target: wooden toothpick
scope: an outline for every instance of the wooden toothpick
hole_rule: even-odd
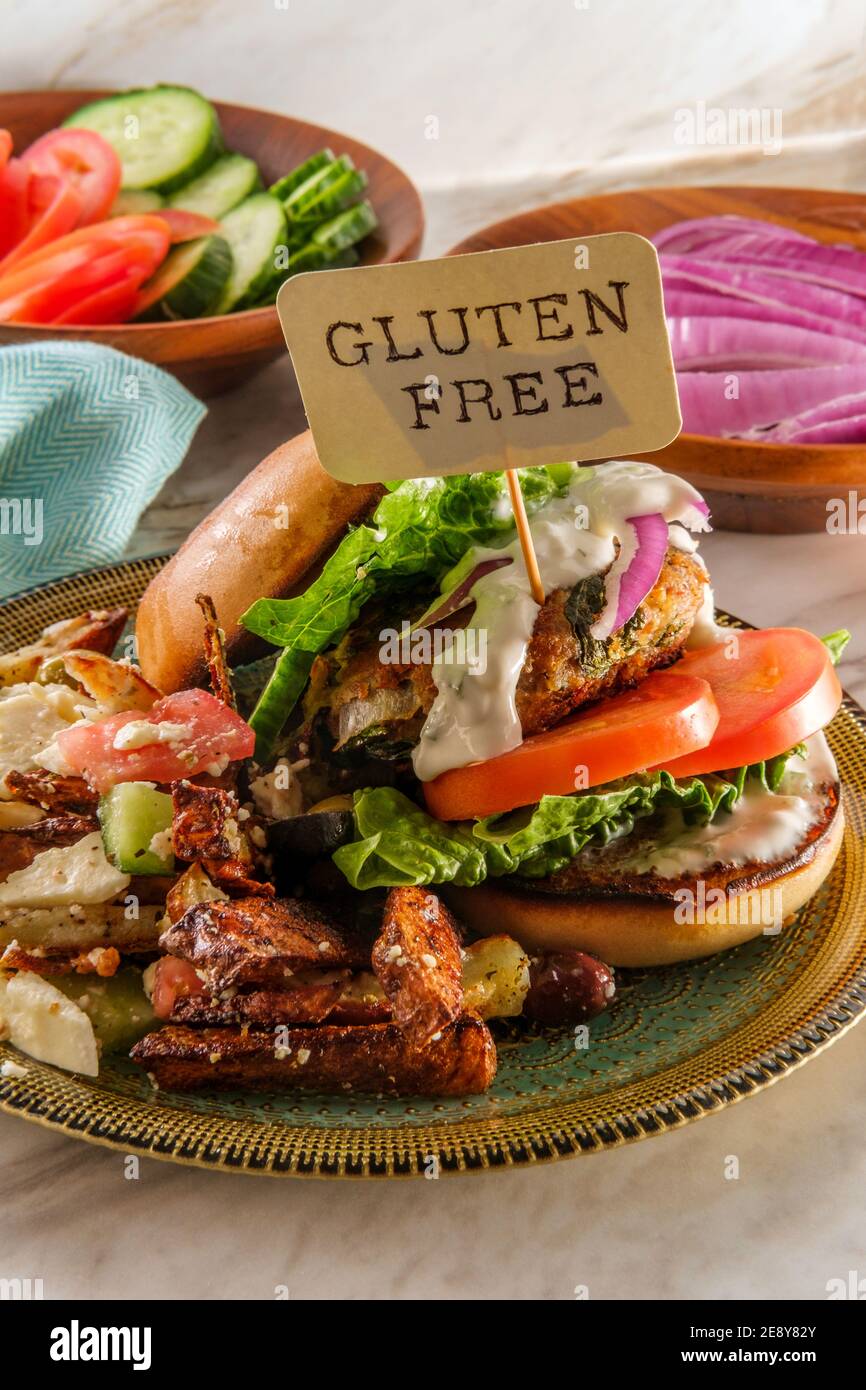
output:
[[[520,541],[533,598],[540,606],[544,604],[545,596],[519,478],[517,470],[507,468],[505,474]]]

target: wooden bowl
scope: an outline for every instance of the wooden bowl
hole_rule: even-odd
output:
[[[271,306],[232,314],[174,322],[92,327],[0,325],[0,346],[58,338],[101,343],[167,368],[197,395],[216,394],[248,378],[286,350],[276,310]],[[418,190],[402,170],[380,153],[348,136],[298,119],[247,107],[215,102],[227,148],[255,158],[267,186],[325,145],[350,156],[369,176],[368,195],[379,219],[379,228],[360,247],[362,264],[390,263],[410,259],[418,252],[425,224]],[[105,90],[47,91],[0,93],[0,127],[11,131],[16,154],[44,132],[55,127],[80,106],[111,93]]]
[[[866,251],[866,196],[831,190],[729,186],[649,188],[571,200],[522,213],[483,228],[453,247],[451,255],[615,231],[633,231],[649,237],[676,221],[705,216],[735,214],[791,226],[821,241],[849,244]],[[724,529],[768,533],[789,533],[825,530],[830,499],[847,499],[849,491],[866,486],[866,445],[795,445],[763,444],[684,434],[664,449],[643,457],[687,478],[702,491],[712,509],[714,525]]]

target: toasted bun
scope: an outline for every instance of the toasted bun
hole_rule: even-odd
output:
[[[529,951],[583,950],[614,966],[633,967],[657,966],[712,955],[763,934],[767,917],[765,891],[778,889],[779,897],[771,900],[772,919],[784,923],[815,894],[833,867],[843,838],[844,818],[841,802],[837,802],[820,837],[806,841],[800,851],[780,865],[749,866],[739,878],[724,877],[725,900],[716,905],[714,897],[706,897],[706,921],[682,922],[682,907],[672,894],[664,898],[637,893],[600,896],[525,891],[502,883],[488,883],[476,888],[449,888],[445,893],[450,906],[470,928],[482,935],[510,934]],[[704,879],[705,894],[714,886],[712,875]]]
[[[229,659],[234,666],[253,659],[268,649],[265,643],[239,627],[238,618],[253,602],[262,597],[286,597],[304,588],[343,536],[348,525],[364,519],[385,491],[378,485],[352,486],[330,478],[320,463],[309,430],[273,451],[194,531],[147,588],[139,606],[136,625],[138,655],[144,676],[165,693],[202,683],[206,674],[202,643],[203,619],[194,599],[199,592],[210,594],[226,636]]]

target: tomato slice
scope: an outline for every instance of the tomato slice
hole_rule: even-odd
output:
[[[29,171],[18,159],[9,159],[0,172],[0,257],[4,257],[26,234],[29,220],[28,191],[31,176]]]
[[[825,645],[810,632],[794,628],[776,628],[752,631],[732,630],[729,640],[686,654],[673,669],[676,673],[691,674],[707,681],[714,691],[722,717],[709,745],[673,760],[661,759],[657,764],[679,778],[749,765],[777,756],[823,728],[838,710],[843,693]]]
[[[35,173],[54,176],[79,195],[79,226],[91,224],[106,218],[120,187],[121,165],[116,151],[97,133],[76,127],[52,130],[35,141],[21,156],[23,163]]]
[[[13,140],[10,132],[4,128],[0,128],[0,172],[4,168],[11,154],[13,146]]]
[[[26,233],[0,263],[0,276],[4,275],[16,264],[40,248],[67,234],[77,223],[81,207],[80,196],[72,185],[52,175],[31,174],[28,190],[29,225]]]
[[[209,217],[185,209],[165,208],[154,211],[152,215],[163,220],[169,228],[172,244],[178,244],[204,236],[220,232],[220,223]]]
[[[677,672],[651,674],[638,688],[602,701],[545,733],[528,737],[520,746],[495,758],[448,771],[422,786],[429,812],[443,820],[471,819],[507,811],[536,802],[545,794],[565,795],[637,772],[658,759],[660,747],[665,749],[664,758],[673,758],[709,743],[720,719],[712,689],[704,679]]]
[[[130,267],[123,251],[110,250],[91,259],[71,258],[67,267],[52,274],[40,277],[31,275],[27,284],[14,293],[0,299],[0,322],[10,322],[44,324],[62,321],[65,313],[74,309],[94,296],[132,277],[136,292],[144,274],[140,268]],[[74,320],[85,324],[87,319]]]
[[[48,245],[29,254],[13,267],[9,274],[0,276],[0,294],[7,291],[6,281],[42,266],[68,251],[84,249],[84,260],[104,249],[125,249],[131,264],[142,264],[150,275],[164,259],[170,244],[170,234],[164,221],[150,214],[137,214],[112,218],[91,226],[78,228]]]
[[[82,775],[101,793],[122,782],[140,780],[164,783],[193,776],[225,763],[253,755],[255,735],[243,719],[214,696],[202,690],[184,690],[159,700],[145,716],[139,711],[126,711],[93,723],[82,721],[62,731],[55,740],[62,756],[72,771]],[[125,735],[126,747],[118,737],[126,726],[134,723],[137,727]]]
[[[125,323],[131,317],[137,303],[142,276],[138,269],[125,271],[123,278],[86,296],[50,321],[59,325],[96,325]]]
[[[177,999],[203,993],[206,987],[194,968],[189,962],[170,956],[165,956],[158,960],[154,971],[153,982],[152,1004],[155,1015],[162,1020],[169,1019]]]

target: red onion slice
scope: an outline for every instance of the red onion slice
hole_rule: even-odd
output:
[[[866,390],[866,364],[853,366],[820,367],[785,371],[759,371],[738,373],[734,385],[728,372],[690,372],[679,374],[677,381],[684,432],[715,437],[739,436],[756,427],[775,425],[823,402]]]
[[[466,605],[472,587],[485,575],[513,563],[511,556],[479,562],[450,594],[443,599],[434,609],[428,611],[415,625],[413,630],[430,627],[455,613]]]
[[[590,629],[591,636],[599,640],[605,640],[622,627],[634,614],[642,601],[658,581],[668,544],[668,523],[660,513],[626,518],[627,533],[619,536],[620,550],[613,564],[605,576],[605,605],[602,613]]]
[[[785,369],[866,363],[866,344],[814,332],[808,329],[748,319],[720,317],[672,318],[667,321],[672,353],[678,372],[710,370],[730,372]]]
[[[692,219],[673,224],[661,230],[652,239],[658,251],[695,252],[699,249],[738,235],[759,234],[772,236],[812,245],[813,239],[782,225],[733,215],[723,216]]]

